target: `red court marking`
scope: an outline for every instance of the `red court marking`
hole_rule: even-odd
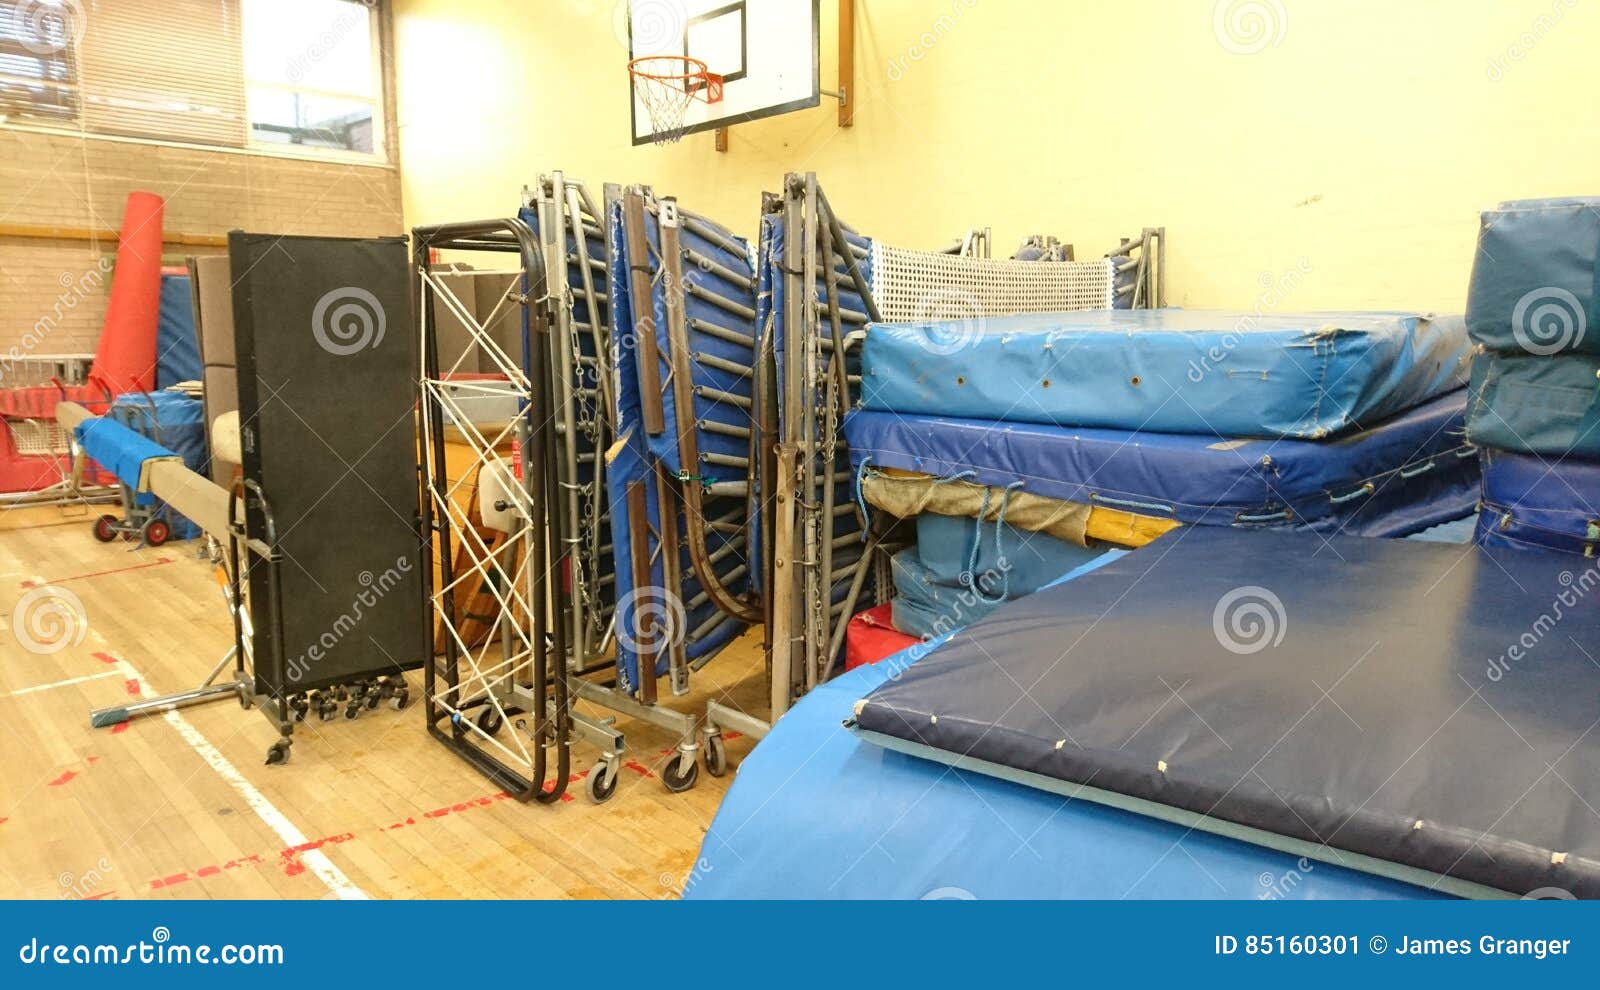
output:
[[[119,662],[116,657],[104,652],[96,652],[90,655],[105,664],[114,665]]]
[[[131,727],[132,723],[131,721],[126,721],[117,724],[112,728],[111,733],[113,735],[120,734],[126,731]]]
[[[136,697],[140,695],[141,691],[138,679],[134,678],[130,678],[125,681],[125,689],[128,694]]]
[[[138,570],[172,563],[174,558],[161,557],[153,561],[124,567],[82,574],[49,580],[42,583],[29,580],[21,582],[22,589],[53,585]]]
[[[0,826],[8,822],[10,818],[0,818]]]
[[[225,870],[262,865],[269,861],[269,855],[253,854],[234,859],[220,865],[210,865],[152,880],[146,886],[152,891],[194,880],[217,876]],[[510,800],[510,794],[501,791],[423,813],[420,817],[410,817],[388,826],[377,826],[373,831],[380,833],[413,826],[425,821],[492,805],[501,801]],[[278,862],[283,868],[286,876],[297,876],[307,872],[307,867],[299,860],[302,853],[330,844],[338,844],[358,838],[358,833],[353,831],[309,841],[293,847],[280,849],[270,857],[271,861]],[[563,794],[562,801],[574,800],[571,794]],[[580,780],[582,775],[573,775],[572,780]]]
[[[650,769],[635,761],[631,760],[624,761],[624,766],[638,773],[642,776],[648,778],[656,776]]]
[[[87,900],[120,899],[114,890],[88,895],[83,899]]]
[[[77,772],[69,770],[64,772],[58,777],[48,783],[48,786],[55,787],[59,787],[68,783],[79,775]]]

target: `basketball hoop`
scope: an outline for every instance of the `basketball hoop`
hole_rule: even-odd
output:
[[[652,125],[652,140],[658,145],[674,143],[681,139],[685,128],[684,119],[690,103],[697,98],[711,105],[721,101],[723,93],[723,77],[708,70],[705,62],[688,56],[668,55],[653,55],[634,59],[627,63],[635,94],[644,106]]]

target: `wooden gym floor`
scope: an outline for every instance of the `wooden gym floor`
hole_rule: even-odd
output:
[[[421,711],[421,673],[410,674],[413,702],[403,713],[384,707],[351,721],[301,723],[288,766],[264,766],[263,757],[275,734],[261,714],[224,699],[167,716],[147,715],[114,729],[90,729],[88,712],[136,694],[168,693],[197,685],[232,643],[231,622],[208,563],[195,557],[202,540],[131,551],[132,544],[98,544],[84,510],[35,509],[0,511],[0,846],[0,898],[659,898],[676,896],[691,874],[698,848],[732,775],[712,779],[702,771],[693,790],[672,795],[657,778],[676,741],[660,730],[619,717],[629,747],[617,794],[603,806],[588,802],[580,778],[555,805],[519,804],[426,734]],[[738,642],[696,678],[694,694],[668,703],[699,715],[710,696],[760,711],[762,665],[758,633]],[[51,653],[32,652],[19,641],[20,602],[36,613],[44,596],[23,597],[46,585],[75,595],[88,622],[82,641]],[[573,774],[584,775],[595,760],[592,748],[574,743]],[[748,753],[751,740],[732,738],[727,745],[732,763]]]

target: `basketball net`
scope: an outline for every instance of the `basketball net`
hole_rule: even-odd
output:
[[[722,77],[708,71],[704,62],[687,56],[661,55],[634,59],[628,64],[635,94],[643,105],[651,122],[653,142],[659,146],[675,143],[682,138],[685,128],[685,119],[688,107],[697,98],[709,103],[719,102],[722,97]]]

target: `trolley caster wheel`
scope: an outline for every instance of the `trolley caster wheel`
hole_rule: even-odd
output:
[[[586,780],[586,793],[589,800],[596,804],[604,803],[616,794],[620,775],[612,761],[601,761],[591,769]]]
[[[320,720],[325,722],[333,720],[337,715],[338,708],[337,703],[329,699],[325,698],[317,703],[317,713]]]
[[[346,704],[344,711],[344,716],[346,720],[353,720],[357,718],[361,710],[361,706],[359,700],[352,700]]]
[[[375,690],[366,695],[364,701],[364,705],[367,710],[375,710],[378,706],[382,699],[381,694]]]
[[[286,739],[280,739],[269,747],[265,761],[266,765],[281,765],[287,763],[290,757],[290,741]]]
[[[400,688],[393,693],[389,700],[390,706],[397,711],[404,710],[409,704],[410,698],[408,689]]]
[[[693,787],[698,777],[699,765],[692,754],[680,751],[662,772],[662,780],[669,792],[678,793],[686,791]]]
[[[158,547],[166,543],[170,536],[170,527],[164,520],[150,519],[144,526],[141,533],[144,542],[151,547]]]
[[[504,718],[499,710],[491,705],[482,710],[476,720],[477,727],[489,736],[496,736],[504,725]]]
[[[726,751],[722,735],[718,733],[708,733],[704,742],[704,751],[703,756],[706,772],[713,777],[722,777],[728,769]]]
[[[97,518],[93,525],[93,532],[96,540],[103,543],[107,543],[115,541],[119,535],[118,530],[119,519],[115,515],[106,514]]]

